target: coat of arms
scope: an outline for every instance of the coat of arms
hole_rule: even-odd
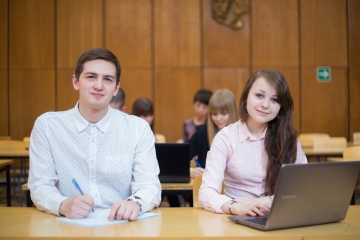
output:
[[[249,12],[249,10],[248,5],[243,1],[245,0],[212,0],[212,15],[214,19],[218,22],[227,26],[233,29],[240,29],[242,26],[242,22],[240,18],[244,14]]]

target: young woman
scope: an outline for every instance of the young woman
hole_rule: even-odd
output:
[[[205,210],[214,212],[241,215],[262,216],[270,210],[274,191],[281,165],[285,163],[308,163],[303,152],[294,127],[292,121],[294,107],[292,98],[286,80],[280,72],[270,69],[263,69],[254,73],[249,79],[244,88],[240,101],[240,120],[221,130],[216,136],[207,155],[207,163],[202,180],[202,184],[199,191],[199,201]],[[225,194],[220,194],[223,180],[225,187]]]
[[[204,89],[200,89],[195,95],[194,97],[193,104],[195,114],[196,115],[192,118],[187,119],[184,123],[183,130],[183,141],[185,142],[189,140],[195,132],[196,131],[195,127],[200,125],[205,124],[208,112],[208,108],[209,100],[212,94],[212,92],[208,90]]]
[[[189,141],[190,145],[191,158],[197,155],[201,167],[195,168],[190,168],[190,174],[192,178],[195,178],[203,173],[204,169],[206,165],[206,155],[210,148],[212,142],[217,132],[226,126],[235,122],[238,120],[238,116],[236,102],[235,98],[233,94],[230,90],[226,89],[220,89],[215,92],[211,97],[209,101],[209,108],[207,120],[207,124],[204,124],[196,127],[196,131],[193,135]]]

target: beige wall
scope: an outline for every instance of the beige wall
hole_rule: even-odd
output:
[[[192,100],[194,94],[201,86],[213,90],[226,87],[232,90],[238,100],[243,86],[251,73],[260,68],[268,67],[280,70],[288,80],[295,103],[294,123],[300,132],[325,132],[333,136],[346,136],[350,141],[353,131],[360,131],[360,77],[360,0],[245,0],[252,12],[243,16],[243,29],[235,31],[214,21],[211,16],[211,0],[24,0],[0,0],[0,135],[11,135],[13,139],[21,139],[25,136],[29,136],[36,117],[47,111],[65,110],[74,107],[79,95],[72,87],[71,79],[78,56],[86,50],[97,47],[106,47],[116,54],[122,65],[121,87],[126,91],[126,105],[129,113],[135,99],[144,95],[155,102],[155,131],[165,135],[168,141],[175,141],[182,137],[182,122],[193,115]],[[330,66],[332,73],[331,83],[316,82],[316,66]]]

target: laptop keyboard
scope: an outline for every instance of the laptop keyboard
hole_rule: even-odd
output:
[[[262,218],[260,217],[258,218],[250,219],[246,219],[245,221],[253,223],[260,225],[261,225],[265,226],[266,224],[267,218],[262,217]]]

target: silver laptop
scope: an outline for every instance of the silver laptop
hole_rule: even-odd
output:
[[[285,164],[281,168],[274,196],[273,204],[270,212],[263,217],[239,216],[229,216],[229,219],[237,223],[262,230],[272,230],[320,224],[342,221],[345,217],[356,185],[360,170],[360,161],[354,161],[352,162],[331,162],[300,164]]]

